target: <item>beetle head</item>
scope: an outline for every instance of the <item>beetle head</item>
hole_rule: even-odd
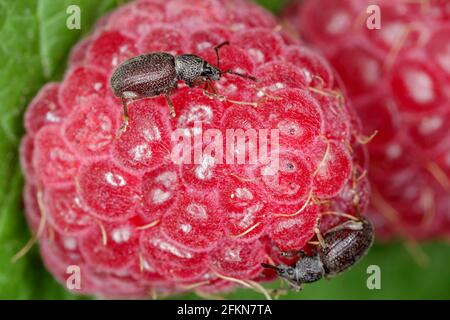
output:
[[[220,79],[221,75],[221,71],[217,68],[213,66],[209,63],[206,61],[204,61],[202,68],[201,76],[211,80],[214,81],[216,81]]]
[[[282,264],[277,266],[272,265],[268,264],[262,264],[263,267],[268,268],[275,270],[278,276],[292,282],[299,284],[314,282],[319,280],[325,275],[325,271],[318,255],[310,257],[306,256],[297,261],[295,267],[287,266]]]
[[[288,266],[284,265],[280,265],[276,266],[268,264],[263,263],[262,266],[266,268],[269,268],[275,270],[278,276],[287,280],[293,281],[297,281],[296,276],[296,272],[295,268]]]

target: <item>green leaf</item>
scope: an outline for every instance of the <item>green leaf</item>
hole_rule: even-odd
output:
[[[279,13],[286,5],[289,1],[290,0],[257,0],[256,2],[270,11],[271,11],[274,13]]]
[[[68,53],[73,45],[83,34],[88,32],[94,21],[106,11],[118,3],[113,0],[17,0],[0,0],[0,60],[2,64],[0,71],[0,151],[2,158],[0,165],[0,246],[0,298],[63,298],[68,296],[44,270],[35,249],[16,263],[11,263],[11,257],[31,238],[24,219],[21,201],[21,192],[23,183],[18,162],[18,146],[23,133],[22,120],[24,108],[40,87],[48,81],[60,78],[65,67],[65,63]],[[66,10],[69,5],[78,5],[81,10],[81,30],[69,30],[66,26],[67,15]]]

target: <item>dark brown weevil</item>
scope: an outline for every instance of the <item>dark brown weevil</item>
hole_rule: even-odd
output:
[[[327,232],[324,237],[324,242],[325,246],[321,247],[313,256],[306,256],[303,252],[299,252],[300,258],[294,266],[262,264],[263,267],[274,269],[278,276],[286,280],[296,290],[302,289],[302,284],[314,282],[319,280],[324,277],[328,278],[339,274],[347,270],[355,264],[367,253],[373,242],[374,238],[374,232],[372,224],[367,219],[363,219],[356,221],[350,221]]]
[[[162,52],[157,52],[134,57],[120,64],[114,72],[109,81],[115,95],[122,99],[123,107],[124,124],[121,129],[126,129],[128,117],[127,106],[131,101],[144,98],[157,96],[164,94],[172,117],[175,117],[175,110],[169,95],[176,90],[178,81],[183,81],[190,87],[198,86],[205,83],[205,88],[215,93],[215,90],[212,82],[220,79],[222,75],[226,73],[235,75],[253,80],[257,80],[254,77],[229,70],[224,71],[220,70],[220,66],[219,49],[225,45],[229,45],[228,40],[214,47],[217,59],[217,67],[215,67],[200,57],[192,54],[185,54],[174,56],[168,53]]]

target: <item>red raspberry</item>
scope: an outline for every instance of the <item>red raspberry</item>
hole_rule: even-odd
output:
[[[62,82],[45,86],[30,105],[25,118],[27,134],[22,143],[21,156],[26,179],[25,206],[31,228],[37,232],[44,262],[57,279],[64,283],[68,276],[67,267],[74,264],[81,268],[82,288],[76,292],[112,297],[144,297],[151,293],[168,294],[190,290],[206,293],[230,290],[238,281],[269,281],[275,276],[263,270],[261,263],[282,260],[281,251],[314,248],[316,226],[321,222],[322,231],[343,221],[323,213],[341,211],[354,215],[363,215],[369,191],[364,173],[365,149],[357,141],[359,123],[344,97],[327,62],[316,53],[308,49],[276,28],[274,17],[259,7],[244,1],[199,0],[187,2],[179,0],[142,0],[125,5],[101,20],[92,34],[72,50],[69,68]],[[164,50],[174,53],[196,53],[214,64],[215,58],[213,46],[227,39],[231,44],[220,49],[221,67],[257,76],[257,82],[227,74],[215,83],[218,93],[226,98],[207,96],[201,88],[188,88],[182,83],[172,96],[177,116],[171,119],[164,97],[142,99],[129,104],[129,128],[119,136],[115,136],[121,124],[121,102],[112,93],[108,80],[119,63],[133,56],[155,50]],[[244,155],[243,164],[220,163],[207,156],[195,163],[175,163],[170,155],[176,144],[170,137],[176,132],[191,140],[194,148],[212,149],[212,140],[201,134],[212,128],[235,148],[223,147],[224,158]],[[279,131],[279,150],[268,135],[267,141],[244,136],[241,144],[235,144],[236,132],[227,135],[228,129]],[[269,158],[279,157],[278,172],[262,159],[251,163],[251,152],[266,146]]]
[[[370,214],[381,236],[390,237],[396,235],[420,239],[426,238],[447,237],[450,233],[449,197],[450,187],[450,113],[448,109],[450,93],[450,15],[447,1],[434,0],[423,2],[395,1],[305,0],[302,5],[299,1],[286,11],[286,16],[309,42],[319,47],[330,60],[342,78],[363,122],[364,134],[369,135],[378,130],[369,147],[371,158],[370,176],[374,189]],[[369,5],[378,5],[381,10],[381,29],[370,30],[366,25],[367,9]]]

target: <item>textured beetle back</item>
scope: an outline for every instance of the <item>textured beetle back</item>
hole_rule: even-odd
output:
[[[157,95],[170,89],[176,84],[175,59],[172,55],[163,52],[151,53],[153,54],[141,55],[133,58],[126,61],[117,68],[111,78],[111,86],[116,96],[121,97],[124,92],[132,92],[141,97],[148,96],[148,97]]]
[[[179,80],[183,80],[190,86],[196,79],[200,77],[203,67],[204,60],[199,57],[195,55],[189,54],[183,54],[185,55],[180,55],[175,58],[175,67],[177,72],[177,76]]]
[[[319,254],[327,274],[332,275],[342,272],[348,269],[356,263],[367,253],[373,242],[374,238],[373,225],[368,221],[363,219],[363,228],[360,230],[350,230],[346,229],[330,233],[325,236],[325,240],[327,247],[321,249]]]

